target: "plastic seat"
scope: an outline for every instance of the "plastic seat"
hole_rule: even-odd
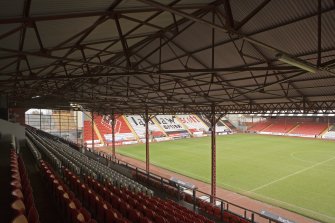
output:
[[[167,223],[166,219],[163,217],[159,215],[155,215],[154,217],[155,223]]]
[[[26,217],[22,214],[17,216],[12,220],[12,222],[10,223],[28,223],[28,221]]]
[[[140,212],[131,208],[130,207],[127,211],[127,213],[128,219],[132,221],[133,222],[139,222],[141,216]]]
[[[124,216],[128,215],[127,214],[127,209],[130,209],[130,207],[127,203],[123,202],[121,202],[120,205],[119,209],[121,214]]]
[[[29,211],[28,215],[28,219],[29,223],[39,223],[39,216],[36,208],[34,207],[36,206],[32,206]]]
[[[15,196],[15,199],[23,199],[24,197],[22,191],[19,189],[14,189],[11,193],[14,198]]]
[[[20,199],[18,199],[14,201],[11,205],[12,210],[13,210],[18,214],[24,214],[26,209],[26,208],[22,200]]]
[[[84,223],[90,220],[91,219],[85,219],[84,215],[82,213],[78,212],[78,214],[77,214],[72,222],[77,223]]]
[[[116,209],[118,209],[119,208],[121,203],[123,202],[121,200],[118,196],[117,198],[112,200],[112,206]]]
[[[24,199],[25,197],[24,201],[25,205],[29,208],[33,206],[34,202],[33,196],[31,192],[30,194],[26,195],[25,195]]]
[[[117,212],[116,213],[113,209],[109,209],[108,211],[107,209],[105,223],[114,222],[118,219],[119,219]]]
[[[79,212],[82,213],[85,219],[91,219],[91,215],[89,211],[88,212],[85,208],[81,207],[83,208],[80,208]]]
[[[10,181],[12,182],[10,183],[13,188],[22,189],[22,185],[20,181],[18,180],[12,180],[14,181]]]
[[[152,210],[148,209],[145,209],[145,215],[150,219],[154,219],[155,215],[155,214]]]
[[[139,223],[152,223],[152,221],[146,217],[142,216],[141,218],[140,216],[140,220]]]
[[[104,201],[100,201],[97,206],[97,210],[96,219],[100,222],[105,222],[106,218],[106,212],[110,209],[112,208],[108,205],[109,204],[102,202]]]

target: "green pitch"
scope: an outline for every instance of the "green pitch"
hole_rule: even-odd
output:
[[[335,222],[335,142],[300,138],[240,134],[217,137],[217,185],[224,188],[288,209],[325,222]],[[210,137],[189,139],[150,144],[150,151],[151,163],[156,165],[206,182],[210,182]],[[141,160],[145,160],[145,144],[141,144],[119,148],[118,153]]]

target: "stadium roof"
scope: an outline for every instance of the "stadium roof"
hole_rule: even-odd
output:
[[[147,108],[150,113],[206,112],[215,107],[216,112],[233,113],[252,113],[269,111],[316,112],[332,113],[335,109],[335,10],[335,1],[331,0],[215,0],[97,0],[12,0],[0,2],[0,91],[8,95],[12,106],[51,108],[68,108],[71,103],[80,104],[84,109],[107,113],[113,111],[125,113],[143,113]],[[288,58],[290,62],[283,62],[282,58]]]

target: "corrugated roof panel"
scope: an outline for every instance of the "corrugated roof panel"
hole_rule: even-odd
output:
[[[0,43],[0,47],[8,49],[18,50],[19,48],[19,46],[20,32],[17,32],[13,34],[2,39],[1,39]],[[0,55],[8,55],[8,53],[6,52],[0,51]]]
[[[109,48],[108,50],[112,52],[116,52],[123,51],[123,47],[122,46],[121,41],[118,42]]]
[[[262,0],[247,1],[243,0],[234,0],[236,1],[232,1],[230,5],[231,5],[232,14],[234,19],[234,21],[240,22],[260,4],[264,1]],[[224,6],[219,6],[219,9],[223,12],[225,11],[223,7]]]
[[[6,65],[8,65],[13,62],[17,60],[17,58],[11,58],[7,59],[1,59],[0,62],[1,73],[0,77],[5,75],[2,74],[6,73],[11,72],[16,70],[16,63],[13,64],[9,66]],[[3,67],[7,66],[6,68]]]
[[[29,63],[31,67],[40,66],[50,64],[55,61],[55,59],[51,59],[42,57],[31,56],[27,56]],[[24,68],[22,69],[28,69],[28,66],[27,68],[26,63],[22,62],[24,63],[20,63],[25,65],[23,65]]]
[[[322,38],[322,48],[325,49],[334,48],[334,44],[335,40],[334,41],[335,33],[335,23],[334,25],[335,18],[335,14],[333,10],[332,12],[330,12],[322,14],[322,20],[321,18],[322,24],[321,34]]]
[[[330,87],[326,85],[321,86],[319,85],[320,86],[308,87],[299,90],[306,96],[322,96],[326,95],[327,96],[331,95],[335,95],[335,89],[334,87]],[[333,96],[332,100],[335,100],[335,96]]]
[[[253,17],[242,27],[241,31],[244,33],[249,33],[264,29],[270,27],[278,25],[309,14],[313,13],[317,11],[317,1],[311,0],[293,0],[295,1],[287,0],[281,0],[279,1],[271,1],[260,11]],[[237,1],[236,3],[242,8],[245,3],[245,1]],[[254,3],[254,1],[250,1]]]
[[[119,21],[122,31],[122,32],[124,35],[129,31],[135,27],[139,25],[139,23],[135,22],[122,18],[120,18]],[[150,28],[153,30],[157,30],[155,28],[149,27]],[[135,33],[134,31],[133,33]]]
[[[335,6],[335,4],[333,0],[323,0],[321,1],[322,7],[323,9],[328,8]]]
[[[175,69],[182,69],[184,68],[179,61],[175,60],[173,61],[172,61],[162,64],[161,67],[162,69],[166,69],[167,70],[172,68]]]
[[[34,29],[28,28],[26,30],[24,45],[23,50],[25,51],[29,50],[32,51],[39,51],[40,49],[40,48],[37,37],[36,36]]]
[[[141,8],[147,8],[150,6],[147,4],[143,3],[139,1],[129,0],[123,0],[116,8],[116,10],[124,9]],[[179,5],[198,4],[209,4],[212,2],[214,2],[214,0],[209,1],[207,0],[183,0],[174,5]],[[159,0],[158,2],[161,4],[167,5],[173,2],[173,0]]]
[[[23,12],[23,9],[24,1],[20,0],[13,0],[9,1],[0,1],[0,18],[13,17],[17,17],[22,16]]]
[[[69,20],[44,21],[38,22],[37,25],[41,38],[43,43],[46,48],[54,47],[73,36],[82,31],[91,25],[96,21],[97,17],[87,17],[85,18],[77,18]],[[81,37],[78,37],[66,44],[69,45],[74,43]]]
[[[125,16],[132,18],[137,20],[144,21],[156,13],[157,12],[140,12],[136,13],[126,13]],[[152,23],[150,20],[149,23]],[[161,15],[162,14],[158,15],[161,16]]]
[[[174,23],[174,20],[172,14],[168,12],[162,12],[161,14],[150,21],[148,22],[162,27],[166,27]]]
[[[262,48],[256,45],[250,44],[249,42],[245,42],[243,45],[242,52],[245,56],[245,59],[248,60],[248,63],[255,63],[264,62],[267,58],[265,54],[263,53]],[[241,50],[241,47],[240,48]]]
[[[139,42],[144,39],[146,38],[144,37],[140,37],[142,38],[135,38],[126,40],[127,42],[128,47],[131,47],[135,44]]]
[[[317,50],[317,21],[315,18],[311,18],[302,21],[298,23],[291,24],[290,26],[286,26],[273,30],[255,35],[254,38],[259,41],[267,44],[289,54],[294,55],[298,55],[307,53],[313,51]],[[277,52],[273,52],[274,55]]]
[[[233,43],[228,43],[230,44],[225,44],[224,46],[220,46],[215,49],[215,67],[220,67],[218,68],[227,67],[232,67],[242,65],[244,65],[244,63],[241,57],[238,52],[238,49],[236,49]]]
[[[323,52],[322,55],[323,59],[322,57],[322,63],[326,63],[326,62],[330,63],[328,62],[333,61],[332,65],[333,64],[335,64],[335,51],[325,51],[327,52]]]
[[[108,7],[114,2],[110,0],[71,0],[72,1],[66,0],[32,0],[30,11],[30,15],[35,15],[56,14],[73,13],[87,11],[105,11],[109,8]]]
[[[150,33],[148,34],[154,33],[159,31],[160,30],[153,27],[144,25],[132,32],[132,34],[136,35],[137,34],[145,34]]]
[[[110,19],[99,25],[85,38],[85,41],[89,41],[87,42],[101,40],[106,40],[114,38],[119,38],[118,32],[115,23],[115,21],[111,19]],[[85,26],[86,28],[86,25]]]
[[[184,5],[191,4],[206,4],[206,5],[216,1],[212,0],[182,0],[182,1],[177,4],[180,5],[186,4]]]
[[[183,45],[184,48],[188,51],[194,50],[200,48],[206,47],[210,45],[211,43],[211,37],[207,33],[211,33],[211,29],[207,26],[202,24],[196,23],[190,27],[184,32],[178,35],[175,39],[175,41],[179,44]]]

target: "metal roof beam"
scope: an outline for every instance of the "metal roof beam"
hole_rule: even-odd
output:
[[[135,13],[150,12],[156,12],[161,10],[153,7],[150,8],[146,7],[148,8],[144,8],[122,9],[124,10],[119,9],[115,9],[112,11],[108,11],[88,12],[72,13],[53,15],[30,16],[25,18],[25,17],[3,18],[0,20],[0,24],[26,23],[36,22],[43,21],[49,21],[56,20],[71,19],[76,18],[104,16],[113,16],[116,14],[114,13],[121,14]],[[174,7],[181,10],[198,9],[207,8],[211,7],[206,4],[193,4],[191,5],[178,5]]]

